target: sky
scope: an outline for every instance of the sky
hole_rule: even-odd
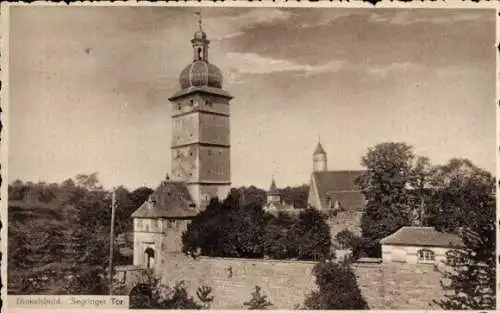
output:
[[[202,8],[203,27],[210,41],[209,60],[220,68],[224,76],[223,88],[234,96],[231,106],[231,177],[233,186],[252,185],[267,189],[273,176],[279,187],[308,183],[312,167],[312,153],[319,139],[328,154],[329,170],[362,169],[360,161],[368,148],[385,141],[407,142],[417,154],[429,157],[433,164],[443,164],[453,157],[468,158],[484,169],[495,172],[495,12],[491,10],[393,9],[227,8]],[[189,41],[197,27],[196,8],[134,7],[11,7],[10,20],[10,79],[8,180],[59,182],[79,174],[97,172],[104,187],[123,185],[131,189],[143,186],[156,187],[170,170],[171,105],[167,99],[180,89],[178,79],[180,71],[191,62],[192,49]]]

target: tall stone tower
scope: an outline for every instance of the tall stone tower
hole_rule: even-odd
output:
[[[206,34],[203,30],[200,16],[198,28],[191,41],[193,52],[193,61],[181,73],[179,79],[181,89],[169,99],[172,104],[172,129],[171,150],[172,180],[185,182],[192,198],[198,209],[203,210],[213,196],[224,200],[230,189],[230,110],[229,103],[233,96],[222,89],[222,75],[220,70],[214,65],[209,62],[208,54],[209,42]]]
[[[327,171],[327,155],[320,142],[318,142],[318,144],[313,154],[313,171],[316,172],[322,172]]]

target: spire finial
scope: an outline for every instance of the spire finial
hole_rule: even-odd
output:
[[[198,17],[198,25],[200,32],[202,29],[202,21],[201,10],[196,11],[195,13]]]

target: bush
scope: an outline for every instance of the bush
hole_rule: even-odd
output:
[[[361,238],[357,236],[349,230],[345,229],[340,232],[336,234],[335,239],[342,249],[347,249],[356,247],[359,243],[360,239]]]
[[[304,303],[304,309],[313,309],[328,310],[333,309],[337,310],[350,309],[368,309],[367,303],[362,296],[354,274],[349,266],[336,264],[331,262],[320,262],[313,269],[313,273],[316,278],[316,283],[319,289],[310,293],[307,297]]]
[[[197,294],[198,298],[204,305],[199,305],[193,298],[189,296],[183,281],[177,283],[174,287],[170,287],[167,285],[161,284],[159,278],[147,277],[145,282],[142,282],[136,285],[131,291],[129,295],[130,299],[129,306],[132,309],[201,309],[205,309],[209,308],[210,304],[213,300],[213,296],[210,296],[212,289],[207,286],[198,287]]]
[[[252,294],[252,298],[247,302],[244,303],[244,306],[247,306],[249,310],[260,310],[267,309],[267,307],[273,305],[270,301],[267,300],[267,296],[265,294],[261,294],[261,289],[259,286],[255,286],[255,290]]]

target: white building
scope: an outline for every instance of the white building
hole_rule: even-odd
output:
[[[393,262],[410,263],[414,264],[419,263],[425,263],[436,264],[447,261],[447,252],[453,249],[464,247],[461,238],[453,234],[439,232],[432,227],[410,226],[406,226],[379,241],[382,247],[382,258],[384,263]]]

